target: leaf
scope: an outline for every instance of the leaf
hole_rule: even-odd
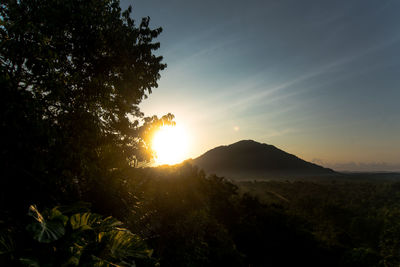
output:
[[[117,227],[121,226],[123,223],[114,218],[110,216],[108,217],[107,217],[102,221],[100,225],[100,229],[103,231],[108,231],[113,230]]]
[[[147,258],[151,257],[152,251],[147,248],[143,240],[138,236],[132,233],[126,229],[118,229],[108,233],[109,237],[109,248],[112,255],[116,258],[122,259],[133,258]]]
[[[77,243],[74,243],[69,249],[69,251],[71,255],[70,257],[65,264],[61,265],[64,266],[79,266],[80,262],[80,259],[86,246],[81,245]]]
[[[61,215],[55,211],[52,210],[49,220],[45,219],[44,217],[38,210],[35,205],[31,205],[28,214],[36,220],[27,226],[27,230],[32,234],[34,239],[42,243],[50,243],[57,240],[62,237],[65,233],[64,220],[65,222],[65,216]]]
[[[2,255],[12,253],[15,251],[16,247],[16,246],[11,235],[8,233],[2,231],[1,233],[0,231],[0,255]]]
[[[105,237],[105,232],[100,232],[98,235],[98,241],[101,242],[103,237],[104,235]]]
[[[34,259],[30,258],[21,258],[19,259],[22,265],[32,267],[40,267],[40,265],[38,261]]]
[[[86,230],[91,229],[95,230],[99,232],[104,232],[113,230],[117,227],[122,225],[122,222],[121,222],[114,218],[110,216],[103,219],[101,215],[96,214],[88,212],[84,213],[80,213],[72,215],[70,219],[70,223],[73,230],[81,229],[82,230]]]
[[[62,222],[64,226],[65,226],[68,221],[68,217],[62,214],[57,208],[53,208],[50,212],[50,214],[48,218],[48,220],[57,221],[55,220]]]
[[[112,263],[104,259],[102,259],[94,255],[92,255],[92,259],[94,262],[93,266],[98,267],[122,267],[122,266]]]
[[[70,217],[70,223],[73,230],[78,230],[76,229],[84,230],[88,230],[93,228],[100,224],[101,220],[101,216],[99,215],[88,212],[84,213],[81,213],[75,214]]]

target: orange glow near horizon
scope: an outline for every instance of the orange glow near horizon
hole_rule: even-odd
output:
[[[187,156],[188,144],[188,137],[187,133],[183,127],[178,125],[174,126],[169,126],[167,125],[162,127],[156,132],[152,141],[152,149],[156,152],[156,156],[155,161],[156,165],[171,164],[176,164],[181,162],[185,160]]]

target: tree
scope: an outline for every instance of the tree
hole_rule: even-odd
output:
[[[166,67],[161,57],[154,54],[161,44],[153,41],[161,32],[161,28],[153,29],[149,27],[150,18],[143,18],[137,26],[131,16],[132,8],[122,11],[117,0],[74,0],[68,1],[36,0],[5,0],[0,5],[0,82],[2,90],[1,104],[1,130],[5,137],[1,139],[1,165],[3,173],[1,184],[3,190],[1,202],[6,203],[13,197],[26,204],[31,199],[48,199],[53,194],[59,200],[59,193],[74,192],[75,196],[81,195],[97,181],[105,179],[134,160],[148,160],[151,155],[145,135],[152,126],[172,122],[173,115],[169,114],[161,118],[154,117],[146,118],[141,126],[140,120],[144,115],[137,105],[158,86],[159,73]],[[48,195],[40,197],[45,191]]]

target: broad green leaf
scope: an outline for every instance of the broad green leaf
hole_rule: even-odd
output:
[[[46,219],[54,221],[56,220],[62,222],[64,226],[65,226],[68,221],[68,217],[62,214],[57,208],[53,208],[50,212],[49,217]]]
[[[31,205],[29,209],[29,215],[33,217],[36,220],[27,226],[27,230],[32,234],[34,239],[42,243],[50,243],[57,240],[65,234],[64,218],[58,214],[54,213],[54,218],[49,220],[45,219],[43,216],[34,205]]]
[[[125,229],[117,229],[119,230],[114,230],[108,233],[109,237],[110,251],[113,256],[117,258],[123,259],[130,258],[146,258],[151,257],[152,251],[147,248],[143,240],[138,236]]]
[[[102,219],[100,215],[88,212],[84,213],[81,213],[75,214],[70,217],[70,223],[73,230],[77,230],[78,229],[83,230],[87,230],[92,229],[98,227],[101,223]]]
[[[70,219],[70,223],[73,230],[79,229],[84,230],[92,229],[100,232],[104,232],[112,230],[121,225],[122,225],[122,223],[116,219],[112,217],[107,217],[104,219],[100,215],[88,212],[84,213],[80,213],[72,215]]]
[[[117,227],[121,226],[123,223],[114,218],[110,216],[108,217],[107,217],[103,220],[102,221],[100,225],[100,229],[103,231],[108,231],[113,230]]]

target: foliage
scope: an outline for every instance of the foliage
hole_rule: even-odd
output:
[[[242,191],[256,195],[265,203],[273,203],[284,206],[287,214],[293,214],[302,218],[311,226],[310,230],[314,236],[332,250],[337,251],[340,256],[340,263],[344,266],[396,266],[400,263],[398,252],[400,248],[398,238],[400,231],[398,202],[400,194],[399,183],[395,181],[370,179],[366,176],[363,180],[354,180],[350,177],[341,181],[303,181],[281,182],[277,181],[261,182],[241,182]]]
[[[139,237],[126,229],[118,228],[121,223],[112,218],[90,213],[86,208],[67,205],[78,200],[87,200],[93,203],[96,210],[103,214],[109,214],[108,206],[111,210],[125,202],[115,194],[125,169],[152,158],[152,152],[148,142],[152,132],[161,125],[173,123],[173,115],[144,117],[137,105],[158,85],[159,74],[166,66],[162,61],[162,57],[154,54],[160,44],[153,41],[161,32],[161,28],[153,29],[149,27],[150,18],[143,18],[137,25],[131,16],[131,7],[122,12],[118,0],[84,1],[6,1],[0,3],[0,83],[2,90],[0,101],[0,115],[2,132],[0,162],[2,171],[0,203],[1,211],[0,222],[3,229],[0,236],[1,260],[14,263],[19,262],[28,265],[106,265],[119,264],[124,266],[133,264],[133,260],[146,262],[150,252]],[[66,205],[41,212],[34,206],[29,206],[31,221],[28,225],[22,211],[33,202],[46,207],[61,203]]]
[[[1,168],[4,172],[1,187],[10,189],[1,195],[1,203],[12,202],[21,209],[25,208],[32,202],[52,205],[61,200],[64,202],[90,195],[89,189],[117,175],[115,172],[141,161],[149,161],[153,155],[148,143],[153,130],[161,125],[173,123],[173,114],[168,114],[160,118],[155,116],[143,118],[138,105],[157,86],[160,73],[166,66],[162,61],[162,57],[154,54],[160,45],[153,40],[161,33],[162,28],[150,29],[148,16],[137,23],[131,18],[131,7],[122,12],[118,0],[90,0],[57,1],[5,0],[0,5],[0,84],[2,91],[0,106],[1,131],[4,137],[1,141]]]
[[[28,266],[135,266],[137,262],[154,266],[157,262],[151,258],[152,250],[149,250],[142,239],[128,230],[120,227],[122,223],[114,218],[110,217],[105,217],[88,211],[84,213],[64,214],[56,207],[50,210],[46,210],[41,214],[35,206],[31,206],[29,210],[29,215],[34,219],[25,227],[33,239],[27,239],[28,235],[24,234],[20,235],[21,239],[18,239],[17,231],[2,235],[1,249],[0,254],[4,256],[2,264],[15,265],[19,262]],[[17,244],[7,245],[7,240],[15,240]]]
[[[141,204],[132,216],[130,227],[139,230],[141,234],[147,238],[162,266],[267,266],[290,266],[296,264],[303,264],[307,266],[335,266],[334,253],[325,247],[313,237],[310,230],[302,220],[296,216],[286,214],[284,207],[261,204],[257,199],[249,195],[240,195],[238,187],[225,179],[215,176],[206,177],[204,173],[189,164],[183,164],[179,166],[152,168],[137,170],[133,172],[126,184],[130,191],[136,190],[144,193],[140,198]]]
[[[42,243],[50,243],[57,240],[65,234],[65,225],[69,218],[65,216],[55,208],[50,211],[46,220],[43,216],[37,209],[35,206],[30,206],[29,211],[29,215],[33,217],[35,220],[32,224],[28,225],[27,229],[32,233],[34,239]]]
[[[144,117],[137,105],[158,85],[159,74],[166,66],[155,52],[160,44],[153,41],[161,32],[161,28],[151,30],[148,17],[137,24],[131,17],[131,8],[122,12],[118,0],[73,0],[69,1],[35,0],[5,0],[0,3],[0,85],[3,93],[0,99],[1,141],[0,165],[2,170],[0,204],[0,266],[153,266],[158,264],[171,266],[399,266],[400,231],[399,210],[400,191],[398,183],[342,183],[289,182],[243,183],[239,186],[221,177],[209,176],[187,163],[178,166],[153,168],[138,168],[138,162],[146,162],[153,156],[149,144],[155,130],[164,124],[173,124],[173,115]],[[37,203],[39,207],[55,207],[50,209],[39,209],[30,203]],[[22,212],[29,207],[29,217]]]
[[[397,239],[399,228],[397,211],[399,196],[398,183],[394,182],[344,179],[340,181],[295,181],[243,182],[237,185],[223,178],[215,176],[207,176],[196,168],[188,164],[178,166],[141,169],[132,170],[124,184],[126,190],[136,196],[136,206],[123,221],[129,221],[129,227],[138,231],[147,238],[162,266],[202,266],[206,265],[255,266],[290,266],[295,265],[318,266],[398,266],[398,244]],[[121,194],[121,198],[128,199],[127,195]]]

